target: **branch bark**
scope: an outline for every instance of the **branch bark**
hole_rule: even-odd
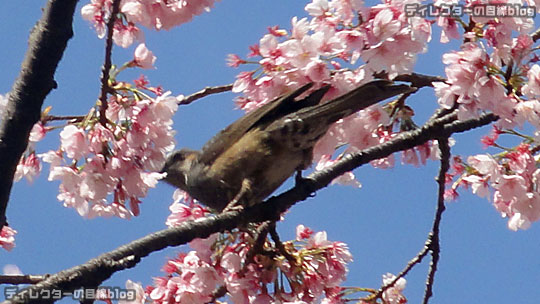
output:
[[[69,40],[73,36],[72,25],[73,15],[78,0],[49,0],[46,5],[41,18],[32,30],[29,39],[29,46],[22,64],[21,71],[10,92],[6,110],[1,118],[0,133],[0,175],[0,227],[6,224],[6,211],[12,186],[14,174],[18,163],[28,144],[28,139],[32,126],[39,120],[44,99],[57,85],[54,79],[54,74]]]

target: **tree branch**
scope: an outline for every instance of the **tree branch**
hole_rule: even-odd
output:
[[[536,29],[531,35],[531,39],[535,42],[539,39],[540,39],[540,28]]]
[[[47,274],[45,275],[0,275],[0,284],[9,284],[13,285],[26,284],[35,284],[41,281],[42,281],[50,276],[51,275]]]
[[[22,64],[20,73],[9,94],[9,98],[5,113],[1,119],[0,132],[0,171],[0,219],[0,227],[7,223],[5,214],[12,186],[14,174],[18,163],[28,144],[28,138],[32,127],[40,118],[41,108],[45,98],[51,90],[57,87],[54,77],[54,73],[66,47],[69,39],[73,36],[72,25],[73,16],[77,0],[49,0],[45,7],[41,18],[32,30],[28,41],[29,46]]]
[[[426,286],[426,291],[423,303],[426,304],[432,295],[432,290],[435,271],[436,271],[439,258],[440,249],[439,240],[439,231],[440,224],[445,207],[444,202],[445,180],[446,174],[449,168],[450,152],[450,148],[448,142],[448,138],[439,138],[438,141],[441,154],[441,165],[438,177],[437,176],[438,190],[437,208],[432,229],[421,251],[412,259],[408,262],[406,267],[388,284],[379,289],[373,298],[376,299],[381,298],[385,290],[395,285],[400,278],[405,277],[410,270],[416,265],[422,262],[423,259],[430,251],[432,255],[432,263],[431,263]]]
[[[100,123],[105,127],[107,120],[106,116],[106,112],[108,105],[107,96],[111,90],[109,85],[110,71],[112,64],[112,55],[113,39],[114,25],[116,21],[119,10],[120,0],[113,0],[111,10],[111,14],[107,23],[107,33],[105,47],[105,56],[104,63],[102,67],[101,81],[100,104],[99,110],[100,114]]]
[[[428,247],[431,253],[432,259],[426,284],[425,296],[424,294],[423,304],[427,304],[430,298],[433,294],[433,288],[434,278],[437,268],[440,255],[440,224],[442,219],[442,215],[445,210],[444,198],[446,179],[446,175],[450,167],[450,149],[447,136],[446,138],[438,138],[439,148],[441,155],[441,164],[439,174],[437,178],[438,188],[438,196],[437,207],[432,229],[428,239],[427,247]]]
[[[226,85],[211,87],[206,87],[203,89],[186,97],[177,103],[180,105],[186,105],[191,103],[196,100],[212,94],[215,94],[230,91],[232,90],[233,84],[230,84]]]
[[[486,125],[497,120],[497,116],[493,114],[483,114],[478,118],[465,121],[457,121],[457,116],[454,112],[437,119],[435,119],[418,129],[402,133],[395,138],[379,145],[371,147],[356,153],[349,154],[344,156],[332,166],[316,172],[312,174],[308,177],[306,182],[314,183],[317,186],[315,191],[329,184],[335,177],[339,176],[373,160],[386,157],[396,152],[406,150],[425,143],[430,140],[447,137],[454,133],[458,133]]]
[[[58,273],[41,282],[22,291],[5,303],[48,303],[49,301],[29,298],[29,294],[39,294],[39,290],[50,289],[61,289],[68,292],[82,287],[97,286],[110,277],[114,272],[133,267],[143,258],[153,252],[158,251],[170,246],[178,246],[187,243],[195,238],[205,238],[216,232],[221,232],[251,223],[279,220],[281,214],[293,205],[310,197],[312,193],[326,186],[335,178],[344,173],[378,158],[385,157],[395,152],[411,148],[433,139],[449,137],[452,133],[462,132],[488,124],[498,119],[494,114],[485,114],[478,118],[465,121],[457,121],[455,114],[449,114],[427,124],[420,129],[403,133],[399,136],[385,143],[345,157],[334,165],[322,171],[313,173],[289,190],[277,196],[273,196],[264,202],[240,211],[233,211],[184,223],[176,227],[160,231],[144,237],[91,260],[86,263]]]

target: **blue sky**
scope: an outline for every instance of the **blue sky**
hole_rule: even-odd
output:
[[[384,273],[398,273],[421,248],[430,230],[436,202],[436,176],[439,163],[431,162],[419,169],[409,165],[397,165],[394,169],[382,170],[365,166],[354,171],[363,185],[361,189],[339,186],[332,186],[317,193],[316,197],[294,206],[278,226],[283,239],[292,239],[297,224],[303,224],[317,231],[326,229],[329,239],[347,242],[354,256],[346,285],[378,288]],[[540,224],[536,223],[527,231],[512,232],[489,202],[464,191],[458,201],[449,203],[441,225],[441,258],[435,282],[433,303],[538,303],[540,275]],[[31,186],[24,180],[14,186],[7,215],[10,223],[18,232],[16,248],[10,252],[0,251],[0,265],[17,264],[25,274],[53,273],[80,264],[100,254],[147,234],[164,228],[173,188],[163,184],[152,190],[141,206],[141,215],[128,221],[117,219],[83,219],[72,209],[65,209],[56,198],[58,183],[46,181],[47,168]],[[152,84],[160,85],[176,94],[190,94],[206,86],[232,83],[238,71],[226,66],[225,59],[228,53],[247,54],[248,47],[265,34],[267,26],[280,25],[288,29],[292,16],[304,16],[305,1],[268,0],[254,1],[225,0],[217,3],[211,13],[196,17],[193,22],[170,31],[158,32],[146,31],[146,43],[158,58],[157,69],[146,73]],[[74,25],[75,36],[71,41],[56,74],[58,88],[47,97],[45,104],[53,107],[51,113],[58,115],[78,115],[86,113],[98,97],[100,67],[103,60],[103,43],[77,12]],[[0,34],[4,47],[0,48],[0,95],[8,92],[19,71],[30,30],[40,16],[44,1],[1,1],[0,10],[6,12],[0,20]],[[243,114],[234,108],[232,92],[209,97],[180,108],[175,117],[176,139],[179,147],[199,148],[215,133]],[[145,258],[136,268],[116,274],[103,285],[123,287],[126,278],[149,285],[153,276],[161,276],[160,267],[182,247],[168,249]],[[444,75],[441,54],[459,45],[438,45],[439,32],[435,31],[428,53],[420,56],[414,71],[435,75]],[[410,273],[405,294],[411,303],[418,303],[422,299],[428,259]],[[423,122],[437,106],[430,89],[423,89],[408,102],[415,110],[417,123]],[[484,152],[477,138],[490,130],[485,128],[470,134],[455,136],[457,143],[452,152],[466,156]],[[52,132],[36,148],[41,152],[58,148],[58,132]],[[120,64],[130,59],[133,49],[114,48],[114,62]],[[127,81],[139,77],[140,71],[122,74]]]

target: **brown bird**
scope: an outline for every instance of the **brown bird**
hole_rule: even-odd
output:
[[[169,156],[162,171],[167,173],[165,181],[187,192],[193,197],[216,211],[220,211],[228,206],[256,204],[268,196],[296,171],[306,169],[311,164],[314,145],[327,131],[334,122],[387,98],[416,90],[406,85],[393,85],[390,81],[378,80],[361,86],[333,100],[320,104],[319,103],[330,87],[326,86],[316,90],[303,99],[295,101],[295,99],[310,88],[312,84],[305,85],[291,93],[282,96],[248,113],[221,131],[205,144],[201,151],[182,149]]]

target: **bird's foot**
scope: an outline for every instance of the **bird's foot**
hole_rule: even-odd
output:
[[[242,186],[240,190],[236,195],[228,204],[223,211],[223,212],[234,211],[242,211],[244,208],[244,206],[249,204],[251,195],[251,188],[252,182],[248,179],[244,179],[242,183]]]
[[[229,212],[240,212],[244,210],[244,206],[238,202],[233,200],[225,207],[222,212],[224,213]]]

